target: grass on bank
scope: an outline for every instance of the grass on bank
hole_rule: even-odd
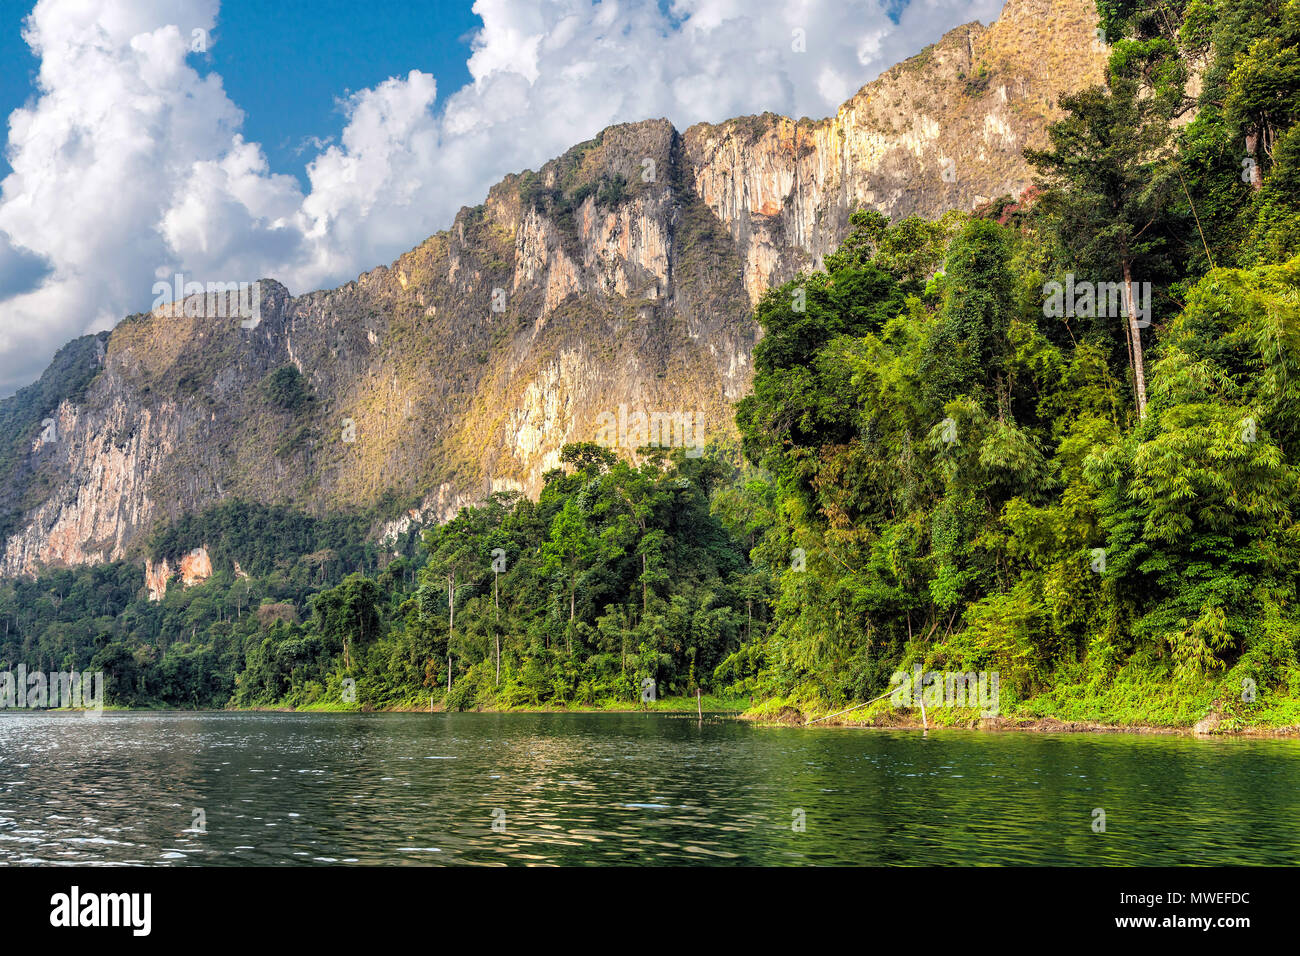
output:
[[[1083,664],[1063,666],[1054,676],[1050,688],[1021,697],[1013,687],[1000,686],[997,716],[1010,723],[1052,720],[1127,728],[1189,730],[1209,716],[1219,733],[1265,730],[1300,729],[1300,667],[1269,675],[1257,673],[1248,661],[1217,675],[1181,674],[1160,662],[1132,659],[1111,676],[1088,671]],[[795,693],[766,699],[745,710],[744,717],[757,720],[788,723],[829,717],[858,703],[831,703],[816,695]],[[881,726],[921,724],[920,707],[897,707],[887,698],[823,722]],[[983,715],[978,707],[926,707],[928,724],[939,727],[978,727]]]

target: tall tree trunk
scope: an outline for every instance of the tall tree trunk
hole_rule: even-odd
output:
[[[494,571],[494,630],[496,657],[496,670],[495,685],[499,687],[500,667],[500,640],[499,617],[499,574]]]
[[[1142,347],[1133,293],[1130,263],[1126,256],[1123,260],[1123,272],[1129,335],[1131,340],[1135,390],[1139,419],[1145,419],[1147,410],[1147,398]]]
[[[452,685],[452,660],[451,645],[454,634],[454,573],[448,575],[449,615],[448,660],[448,692],[450,692]]]

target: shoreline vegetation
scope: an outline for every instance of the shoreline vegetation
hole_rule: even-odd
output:
[[[886,701],[860,709],[837,710],[818,704],[800,706],[779,698],[754,703],[752,699],[705,694],[698,702],[694,696],[673,696],[650,702],[612,701],[590,704],[497,707],[483,706],[455,712],[489,714],[671,714],[687,716],[701,712],[705,718],[730,718],[768,727],[915,731],[938,730],[1088,734],[1130,734],[1164,736],[1281,738],[1300,738],[1300,722],[1248,723],[1215,709],[1193,724],[1163,724],[1142,721],[1115,722],[1094,718],[1042,715],[1027,707],[1012,714],[983,716],[978,707],[938,707],[928,709],[924,722],[919,707],[895,708]],[[371,709],[354,704],[318,702],[306,705],[194,708],[107,705],[103,711],[117,713],[368,713],[449,713],[439,702],[432,707],[412,702]],[[2,713],[78,713],[74,708],[26,709],[14,708]]]
[[[1038,716],[1028,713],[983,717],[978,708],[943,708],[928,710],[924,724],[919,708],[875,710],[867,709],[837,716],[828,708],[824,714],[817,709],[800,710],[775,699],[739,714],[738,718],[765,725],[817,728],[924,731],[929,730],[969,730],[987,732],[1022,732],[1163,735],[1173,736],[1281,738],[1300,737],[1300,724],[1247,724],[1212,713],[1194,724],[1161,724],[1138,721],[1121,723],[1090,719],[1066,719],[1055,716]]]

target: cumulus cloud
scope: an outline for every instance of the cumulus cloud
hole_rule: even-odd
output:
[[[196,30],[207,39],[216,22],[219,0],[39,0],[25,22],[24,38],[40,61],[35,99],[9,116],[7,157],[13,169],[0,188],[0,395],[36,377],[54,350],[71,336],[110,326],[125,314],[150,307],[154,280],[180,272],[201,282],[277,277],[295,292],[336,284],[393,257],[449,223],[459,206],[476,203],[504,173],[535,167],[612,123],[664,116],[679,126],[769,110],[797,116],[827,116],[859,86],[959,23],[996,18],[1002,0],[912,0],[893,24],[885,0],[676,0],[664,12],[654,0],[477,0],[473,8],[484,24],[472,41],[469,84],[440,101],[434,77],[417,68],[342,100],[347,125],[336,143],[313,146],[304,193],[295,177],[273,173],[260,146],[241,137],[243,113],[227,96],[218,75],[201,76],[188,60]]]

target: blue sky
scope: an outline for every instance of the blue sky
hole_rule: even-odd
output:
[[[0,20],[0,62],[5,66],[0,72],[0,111],[5,117],[24,103],[32,93],[38,63],[21,36],[23,11],[15,4],[7,4],[4,9],[4,16]],[[0,155],[0,175],[6,174],[11,170],[6,160]]]
[[[312,151],[303,147],[313,140],[337,137],[346,121],[336,102],[345,92],[365,89],[416,67],[434,74],[441,89],[453,90],[471,81],[466,65],[473,31],[482,24],[469,3],[444,0],[224,0],[209,54],[191,58],[198,71],[219,73],[232,100],[245,111],[245,136],[262,144],[274,171],[293,174],[305,182],[304,163]],[[38,62],[22,38],[22,21],[31,5],[6,0],[0,35],[0,115],[7,116],[31,97]],[[0,176],[10,171],[8,163],[0,156]]]
[[[479,203],[500,177],[539,165],[613,124],[666,116],[679,128],[767,110],[794,116],[826,117],[866,82],[963,22],[995,20],[1003,0],[567,0],[129,0],[7,0],[0,10],[0,108],[8,119],[0,171],[0,397],[37,377],[60,344],[155,305],[154,283],[179,271],[197,282],[277,278],[295,294],[340,284],[400,254],[449,224],[458,208]],[[208,32],[205,52],[190,50],[195,29]],[[24,21],[40,61],[22,38]]]
[[[303,147],[311,138],[337,137],[345,123],[336,101],[345,92],[365,89],[417,67],[434,75],[441,90],[454,90],[471,81],[467,67],[472,31],[482,24],[472,12],[470,3],[445,0],[373,0],[363,3],[352,0],[228,0],[223,6],[217,41],[211,52],[212,68],[223,76],[230,98],[246,110],[245,135],[264,145],[274,170],[301,174],[304,157],[312,154]]]

